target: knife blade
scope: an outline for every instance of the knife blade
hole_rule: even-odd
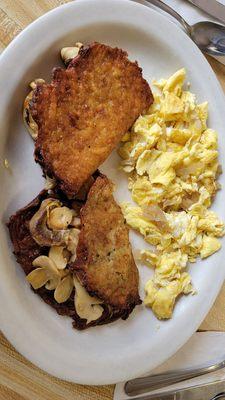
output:
[[[149,393],[148,395],[138,397],[134,398],[130,398],[130,400],[188,400],[210,400],[225,399],[225,380],[216,380],[216,381],[205,384],[193,386],[188,388],[172,390],[166,392],[154,394]]]
[[[220,20],[224,23],[225,23],[225,1],[223,0],[216,0],[212,1],[206,0],[187,0],[210,15]]]

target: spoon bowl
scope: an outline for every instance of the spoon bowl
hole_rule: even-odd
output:
[[[203,21],[190,26],[190,36],[200,49],[212,55],[225,55],[225,27],[219,24],[207,21]]]
[[[189,25],[184,18],[180,15],[173,9],[169,6],[160,0],[146,0],[150,3],[164,11],[172,16],[180,23],[182,27],[191,38],[202,51],[208,54],[212,55],[221,56],[225,56],[225,26],[214,22],[206,21],[199,22],[193,25]]]

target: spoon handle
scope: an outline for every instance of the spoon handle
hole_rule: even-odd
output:
[[[166,4],[160,0],[145,0],[148,2],[154,5],[162,10],[166,12],[175,18],[182,26],[188,35],[190,35],[190,33],[191,29],[189,24],[184,20],[182,16],[177,13],[176,11]]]

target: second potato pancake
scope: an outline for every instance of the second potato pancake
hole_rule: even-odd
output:
[[[71,268],[75,273],[88,292],[100,298],[114,309],[124,313],[126,318],[135,306],[141,303],[138,291],[139,281],[139,274],[133,257],[129,240],[129,232],[124,219],[121,209],[115,201],[113,195],[113,184],[106,176],[100,175],[93,184],[88,194],[86,203],[82,208],[80,213],[81,223],[81,230],[76,252],[77,258]]]

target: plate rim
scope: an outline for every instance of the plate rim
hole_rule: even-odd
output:
[[[96,377],[82,378],[81,377],[77,378],[73,373],[69,376],[65,376],[60,367],[53,366],[52,368],[46,368],[42,361],[38,360],[35,354],[31,356],[30,352],[25,350],[24,345],[15,338],[15,333],[11,328],[4,326],[4,315],[0,313],[1,329],[4,334],[13,345],[22,355],[40,368],[52,375],[56,376],[59,378],[72,381],[76,383],[96,385],[115,383],[118,381],[129,379],[138,375],[144,374],[148,371],[147,362],[143,362],[143,367],[135,370],[125,375],[118,373],[111,379],[108,375],[107,378],[102,377],[96,381]],[[175,32],[180,34],[190,45],[201,60],[202,68],[204,65],[204,70],[214,76],[214,85],[217,86],[217,91],[221,93],[221,100],[225,105],[224,94],[212,69],[197,47],[176,24],[172,22],[164,15],[154,9],[133,1],[127,0],[95,0],[95,2],[107,7],[112,3],[119,5],[123,3],[135,8],[145,9],[145,12],[151,14],[160,20],[170,25],[171,29]],[[14,47],[21,42],[21,40],[44,21],[50,18],[58,15],[64,10],[75,8],[84,3],[90,3],[94,0],[76,0],[75,2],[67,3],[60,6],[52,10],[40,17],[25,28],[8,46],[2,53],[0,59],[0,70],[6,58],[14,51]],[[154,368],[162,363],[178,350],[190,337],[198,327],[211,307],[223,283],[221,272],[221,282],[217,284],[210,296],[210,301],[208,306],[204,305],[200,317],[196,318],[195,323],[192,328],[188,327],[182,340],[180,340],[178,346],[171,345],[170,351],[168,351],[166,357],[160,359],[156,357],[155,365],[151,368]]]

